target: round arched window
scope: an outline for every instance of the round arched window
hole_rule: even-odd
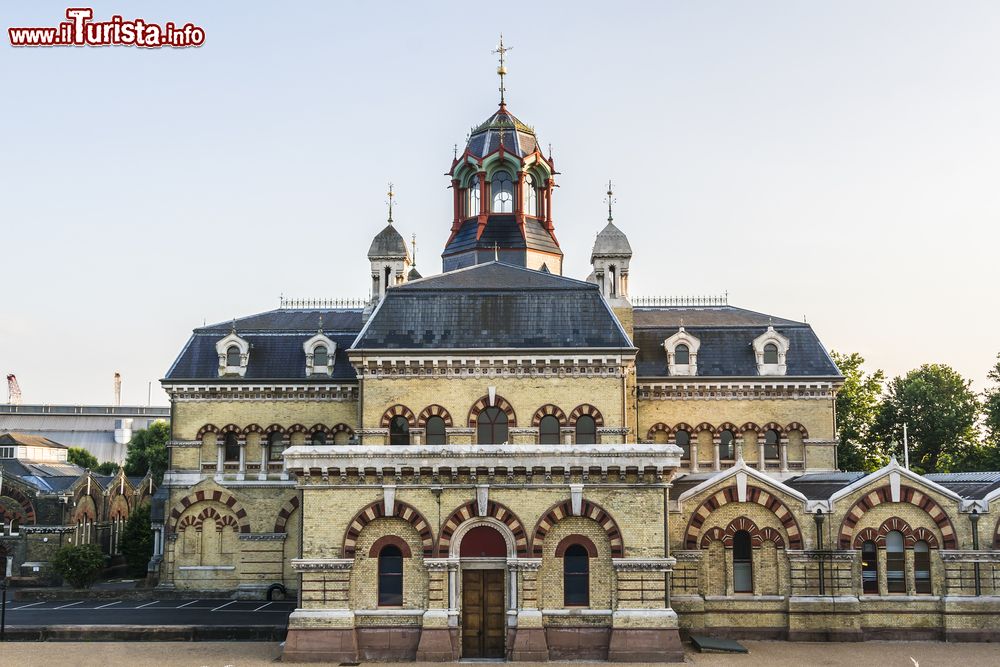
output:
[[[327,366],[329,361],[328,356],[328,351],[327,347],[323,345],[319,345],[314,349],[313,356],[313,366]]]
[[[268,446],[269,450],[268,455],[269,460],[273,461],[280,460],[284,446],[284,440],[283,435],[279,432],[271,432],[268,437]]]
[[[396,415],[390,423],[390,445],[410,445],[409,426],[407,418],[401,415]]]
[[[317,431],[311,435],[311,444],[316,445],[325,445],[327,441],[327,438],[325,433],[321,431]]]
[[[472,177],[469,183],[467,195],[467,217],[473,217],[479,215],[481,209],[480,198],[480,180],[478,174]]]
[[[721,432],[719,439],[720,447],[719,449],[720,453],[719,455],[721,460],[731,460],[735,458],[735,436],[733,432],[727,429]]]
[[[426,440],[426,444],[431,445],[442,445],[446,444],[446,424],[443,418],[435,415],[427,419],[425,427]]]
[[[525,174],[524,185],[524,200],[525,208],[524,213],[529,216],[538,217],[537,194],[536,184],[534,177],[530,174]]]
[[[776,430],[770,429],[764,433],[764,451],[765,459],[776,460],[779,458],[779,443],[780,437]]]
[[[228,347],[226,357],[226,365],[232,367],[237,367],[241,365],[241,357],[240,350],[238,346],[233,345]]]
[[[539,427],[539,440],[540,444],[560,444],[560,424],[558,418],[553,415],[546,415],[540,420]]]
[[[499,213],[509,213],[513,212],[513,184],[510,173],[504,170],[499,170],[493,173],[491,188],[492,196],[492,211]]]
[[[778,348],[775,343],[768,343],[764,346],[763,363],[768,364],[779,364]]]
[[[576,444],[596,444],[596,423],[593,417],[586,415],[582,415],[577,420],[575,427]]]
[[[496,407],[488,407],[479,413],[477,420],[477,444],[503,444],[507,442],[508,438],[508,419],[504,411]]]
[[[680,344],[675,347],[674,354],[674,363],[678,365],[686,365],[690,363],[689,347],[685,344]]]
[[[675,442],[682,450],[682,459],[689,460],[690,458],[690,434],[688,431],[681,429],[676,432],[675,437]]]

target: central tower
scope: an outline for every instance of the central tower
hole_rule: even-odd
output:
[[[481,124],[473,128],[463,152],[456,151],[450,171],[454,203],[453,221],[450,236],[442,255],[444,272],[487,262],[496,261],[561,275],[563,254],[554,233],[552,206],[555,170],[551,154],[547,158],[542,154],[534,129],[517,119],[506,107],[504,83],[506,47],[501,43],[495,52],[499,54],[500,98],[499,109]]]

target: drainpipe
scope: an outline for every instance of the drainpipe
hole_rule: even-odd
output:
[[[664,532],[663,547],[664,557],[670,558],[669,533],[669,513],[668,509],[669,495],[669,484],[663,488],[663,528]],[[664,573],[665,599],[665,609],[671,609],[672,569]]]
[[[978,522],[980,518],[977,509],[974,507],[970,515],[970,520],[972,525],[973,549],[978,551],[979,547],[978,530]],[[981,596],[980,569],[980,564],[977,559],[974,563],[975,589],[975,596]]]

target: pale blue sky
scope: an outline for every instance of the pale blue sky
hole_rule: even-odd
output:
[[[605,221],[604,185],[610,176],[617,186],[616,222],[631,238],[633,295],[730,293],[730,303],[812,323],[828,348],[859,352],[892,375],[929,361],[951,364],[981,387],[1000,346],[996,263],[1000,198],[1000,4],[993,2],[645,2],[371,3],[103,2],[93,5],[97,19],[117,14],[156,21],[195,22],[207,30],[201,49],[72,48],[12,49],[6,27],[58,24],[66,3],[5,1],[0,9],[4,33],[0,56],[0,240],[4,275],[0,319],[0,372],[18,374],[26,402],[111,402],[113,372],[124,375],[124,402],[145,403],[147,381],[154,381],[153,403],[167,402],[156,385],[195,326],[277,307],[279,294],[315,297],[367,296],[367,245],[384,223],[386,181],[397,184],[397,227],[418,236],[418,269],[437,273],[452,214],[447,177],[453,145],[497,107],[494,47],[501,29],[509,45],[508,107],[550,143],[561,175],[553,211],[568,276],[586,277],[592,240]]]

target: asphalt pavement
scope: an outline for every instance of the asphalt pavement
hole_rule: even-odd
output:
[[[294,601],[243,601],[219,599],[119,600],[104,598],[87,600],[65,601],[7,601],[6,626],[101,625],[140,625],[163,626],[179,625],[220,626],[287,626],[288,615],[295,607]]]

